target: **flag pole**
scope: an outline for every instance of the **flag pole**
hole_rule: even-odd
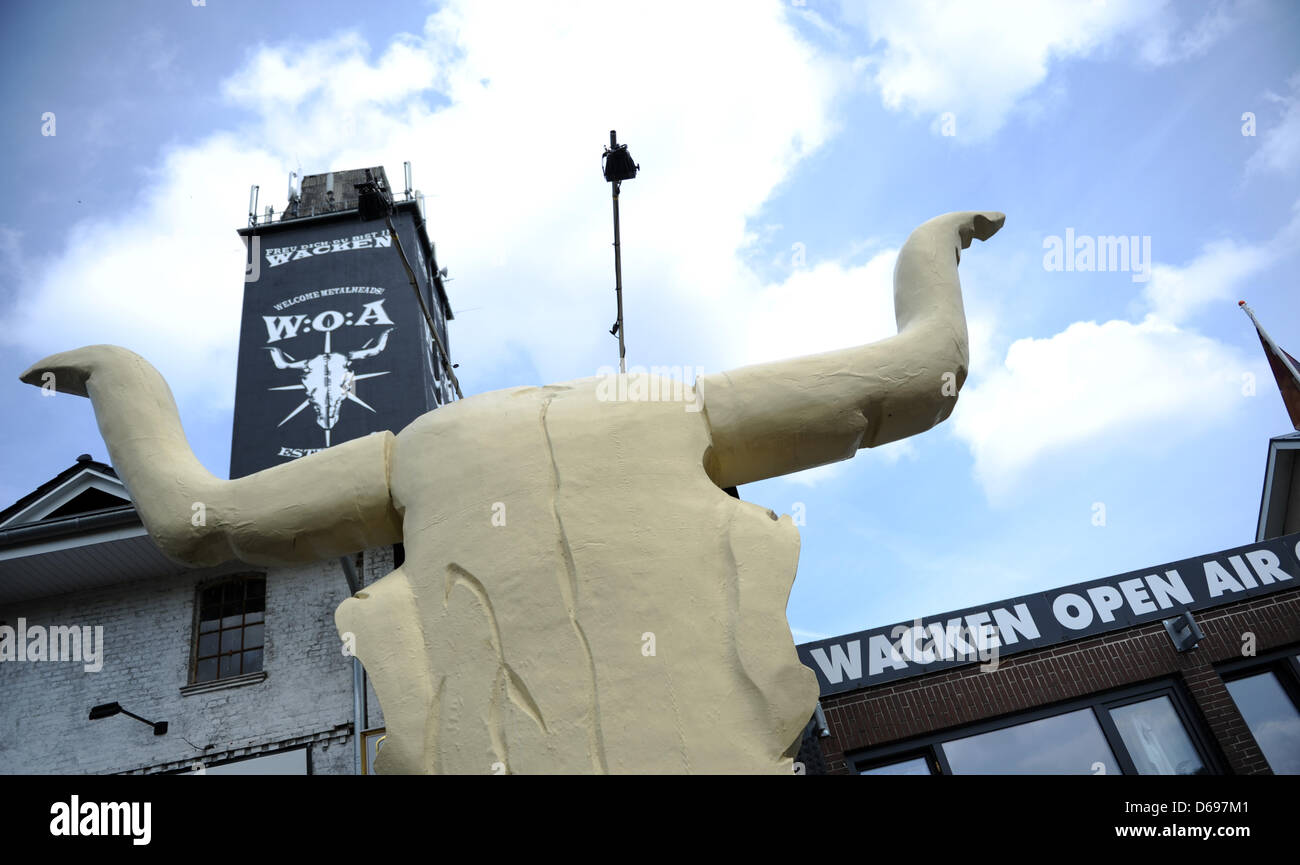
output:
[[[1239,305],[1251,319],[1264,342],[1290,373],[1300,386],[1300,374],[1290,360],[1288,355],[1274,342],[1259,322],[1254,313],[1245,300],[1240,300]]]

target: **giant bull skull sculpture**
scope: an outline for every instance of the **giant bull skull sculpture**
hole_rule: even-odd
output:
[[[325,431],[326,447],[330,446],[330,434],[338,420],[340,410],[345,399],[356,402],[371,412],[376,411],[355,394],[355,381],[387,374],[382,372],[357,375],[351,365],[353,361],[377,356],[385,349],[391,328],[383,331],[377,344],[343,354],[332,352],[330,332],[325,330],[324,353],[302,361],[295,360],[277,347],[268,347],[273,363],[281,370],[292,369],[300,372],[300,384],[271,388],[271,390],[305,390],[307,397],[276,426],[282,426],[309,405],[315,410],[318,425]]]
[[[21,376],[37,386],[53,371],[57,389],[90,397],[111,457],[155,542],[176,561],[205,566],[236,558],[255,564],[300,563],[404,541],[405,564],[341,604],[335,618],[341,633],[351,632],[382,703],[389,738],[376,764],[381,772],[651,772],[789,772],[800,732],[818,697],[814,674],[799,663],[784,613],[800,547],[791,519],[726,495],[722,489],[849,458],[858,450],[918,434],[948,417],[967,372],[969,346],[957,272],[961,249],[1001,228],[1002,213],[962,212],[936,217],[915,230],[900,251],[894,278],[898,335],[874,344],[699,377],[696,395],[704,410],[686,412],[679,403],[601,400],[599,378],[478,394],[427,413],[396,435],[383,431],[238,480],[218,480],[201,467],[188,446],[168,386],[148,362],[121,347],[93,346],[47,357]],[[206,504],[206,526],[190,523],[194,502]]]

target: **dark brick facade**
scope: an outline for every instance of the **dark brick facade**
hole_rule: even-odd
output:
[[[1198,612],[1195,618],[1206,636],[1194,651],[1178,654],[1160,622],[1004,658],[995,671],[983,672],[977,664],[821,699],[830,736],[818,739],[828,773],[845,775],[851,771],[844,754],[966,725],[1159,678],[1177,676],[1190,694],[1200,719],[1216,741],[1232,774],[1270,774],[1265,759],[1214,666],[1242,659],[1246,633],[1254,634],[1256,656],[1300,642],[1300,591],[1296,589]]]

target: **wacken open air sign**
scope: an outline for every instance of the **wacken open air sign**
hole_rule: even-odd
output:
[[[248,245],[259,256],[246,281],[240,339],[230,477],[240,477],[382,429],[397,431],[437,404],[437,389],[427,328],[387,228],[374,229],[375,223],[342,217],[334,222],[274,226]],[[438,308],[429,296],[423,257],[409,211],[394,214],[394,223],[432,311]]]
[[[1277,591],[1300,587],[1300,533],[1017,598],[796,646],[801,661],[816,672],[822,697],[886,682],[973,663],[995,670],[1000,657],[1139,625],[1171,619],[1188,610],[1193,612]]]

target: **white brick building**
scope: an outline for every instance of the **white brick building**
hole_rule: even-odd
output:
[[[353,660],[343,654],[332,613],[350,591],[341,561],[290,568],[257,568],[237,563],[199,570],[167,561],[149,538],[113,468],[82,455],[77,463],[0,513],[0,773],[153,773],[186,770],[200,761],[207,772],[355,773]],[[367,585],[392,569],[394,550],[385,548],[357,556],[361,581]],[[91,707],[109,703],[169,728],[163,735],[123,714],[89,721]],[[362,730],[383,724],[372,690],[363,704]],[[55,630],[60,626],[80,626],[84,645]],[[217,611],[216,598],[228,602]]]
[[[341,600],[400,565],[401,545],[304,567],[266,569],[237,564],[195,570],[168,561],[149,538],[122,482],[111,467],[86,456],[0,513],[0,773],[145,773],[182,771],[200,761],[207,771],[354,773],[363,761],[353,733],[382,727],[379,705],[357,662],[344,654],[332,617]],[[229,476],[242,477],[308,452],[386,429],[396,430],[453,398],[447,322],[454,318],[426,226],[423,197],[413,190],[407,162],[404,193],[393,194],[382,166],[306,176],[279,217],[258,218],[254,204],[242,236],[249,240]],[[338,381],[366,381],[366,401],[336,383],[292,408],[307,387],[302,360],[320,351],[341,363],[381,358],[384,363]],[[92,637],[103,630],[103,662],[26,659],[26,649],[47,655],[47,634],[60,634],[59,650],[88,648],[68,643],[72,635]],[[90,721],[91,708],[118,703],[122,711]],[[162,736],[125,713],[168,725]]]

